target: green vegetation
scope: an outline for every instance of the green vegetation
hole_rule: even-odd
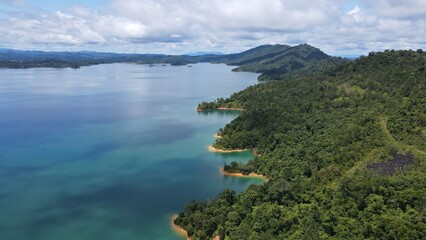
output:
[[[306,44],[302,44],[297,46],[291,47],[284,45],[278,45],[270,46],[259,53],[255,55],[251,54],[251,58],[247,59],[247,54],[244,55],[244,62],[240,57],[239,61],[229,61],[225,63],[239,65],[234,71],[246,71],[262,73],[258,80],[281,80],[293,76],[310,76],[326,70],[332,67],[339,65],[348,61],[348,60],[336,57],[332,57],[326,54],[319,49]]]
[[[210,239],[216,235],[224,239],[426,239],[426,54],[421,51],[391,51],[372,53],[353,62],[349,62],[311,76],[304,74],[292,75],[285,81],[275,81],[256,85],[233,95],[228,99],[219,99],[210,105],[203,103],[205,107],[234,107],[245,108],[238,117],[218,133],[223,137],[216,140],[213,147],[227,149],[255,149],[259,155],[246,164],[234,163],[224,168],[228,171],[245,173],[256,172],[267,176],[269,181],[259,186],[251,186],[239,195],[230,190],[225,190],[216,198],[203,203],[189,202],[175,222],[187,230],[192,239]]]
[[[270,59],[279,55],[291,48],[291,46],[285,45],[275,44],[277,45],[263,45],[240,53],[234,54],[224,55],[220,57],[222,58],[215,60],[218,61],[223,62],[229,65],[239,66],[246,65],[259,62],[268,59]]]
[[[237,101],[231,101],[227,99],[221,98],[219,98],[212,102],[203,102],[198,105],[197,110],[200,111],[211,110],[220,108],[235,109],[242,109],[241,106],[241,104]]]
[[[312,77],[335,67],[349,62],[349,60],[330,56],[318,49],[306,44],[303,44],[293,47],[285,45],[264,45],[238,54],[226,55],[214,60],[224,62],[231,65],[240,65],[233,71],[246,71],[262,73],[258,79],[263,81],[276,80],[287,80],[305,77]],[[229,108],[242,108],[247,103],[246,99],[233,96],[229,99],[220,98],[213,102],[203,102],[198,105],[197,109],[200,111],[215,109],[220,107]]]

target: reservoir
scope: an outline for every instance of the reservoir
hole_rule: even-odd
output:
[[[208,146],[214,142],[214,133],[239,115],[237,111],[214,111],[198,113],[195,109],[198,103],[228,96],[256,83],[258,74],[250,73],[232,72],[232,66],[202,63],[191,67],[163,65],[113,64],[98,65],[76,69],[0,69],[0,240],[88,240],[99,239],[106,240],[183,239],[170,228],[170,217],[183,209],[185,203],[191,200],[204,201],[215,196],[227,187],[240,193],[251,184],[261,184],[260,179],[225,177],[218,171],[224,164],[234,161],[246,161],[254,156],[249,152],[223,154],[208,152]]]

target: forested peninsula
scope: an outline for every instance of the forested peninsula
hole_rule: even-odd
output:
[[[223,239],[426,239],[426,54],[420,49],[416,51],[390,50],[382,52],[373,52],[352,62],[343,61],[333,67],[313,67],[308,63],[286,75],[284,81],[272,81],[250,87],[225,99],[202,103],[198,107],[199,111],[220,108],[239,108],[244,109],[238,117],[219,131],[213,147],[226,150],[239,149],[255,149],[258,155],[246,164],[235,162],[225,168],[228,172],[248,174],[254,172],[265,176],[270,180],[261,185],[252,185],[240,195],[226,188],[217,198],[201,202],[194,201],[187,203],[174,222],[186,230],[191,239],[211,239],[218,236]],[[266,78],[278,76],[273,72],[266,72]],[[314,71],[303,72],[302,68]]]

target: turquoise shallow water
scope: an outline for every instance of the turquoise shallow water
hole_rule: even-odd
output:
[[[41,240],[119,239],[123,240],[144,239],[183,239],[169,228],[171,214],[181,211],[184,203],[192,199],[203,200],[214,197],[226,187],[240,192],[252,184],[261,184],[260,180],[255,179],[224,177],[218,172],[225,162],[246,161],[253,156],[249,152],[225,154],[207,152],[207,146],[213,142],[216,131],[237,116],[238,112],[223,112],[196,113],[195,108],[198,102],[227,96],[248,86],[256,83],[257,74],[231,72],[232,68],[224,65],[196,64],[191,68],[166,66],[149,67],[145,65],[127,64],[108,64],[77,69],[44,69],[0,70],[0,240],[18,240],[22,239]]]

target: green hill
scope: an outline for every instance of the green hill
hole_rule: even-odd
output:
[[[229,65],[234,65],[239,66],[259,62],[263,60],[272,58],[286,51],[291,47],[287,45],[281,45],[278,44],[274,45],[264,45],[254,48],[248,50],[240,53],[234,54],[226,55],[221,61]]]
[[[349,60],[338,57],[333,57],[326,54],[319,49],[311,46],[307,44],[303,44],[292,47],[287,45],[277,45],[263,45],[240,53],[224,55],[209,55],[196,57],[196,61],[205,62],[223,63],[234,66],[239,66],[233,70],[236,71],[242,71],[262,73],[258,80],[281,80],[286,79],[292,76],[310,76],[334,67],[341,64],[348,62]]]
[[[284,46],[278,50],[275,46],[270,46],[267,50],[274,53],[265,55],[261,58],[252,59],[252,61],[241,61],[235,62],[235,64],[240,66],[234,70],[236,71],[245,71],[263,73],[259,78],[261,80],[281,80],[287,77],[296,71],[300,74],[313,74],[338,65],[347,62],[348,60],[336,57],[329,56],[320,50],[307,44],[302,44],[294,47]]]
[[[217,134],[223,136],[215,141],[214,147],[224,149],[255,149],[258,155],[247,164],[235,163],[225,167],[225,171],[247,173],[253,172],[266,175],[270,181],[260,186],[252,186],[239,195],[227,189],[215,199],[204,202],[189,202],[176,220],[177,224],[185,228],[193,239],[210,239],[216,235],[224,239],[426,239],[426,53],[419,51],[390,51],[375,53],[313,76],[291,76],[285,81],[276,81],[256,85],[233,95],[228,99],[220,99],[210,104],[215,107],[238,107],[246,110]],[[320,59],[324,55],[318,54],[316,58]]]

